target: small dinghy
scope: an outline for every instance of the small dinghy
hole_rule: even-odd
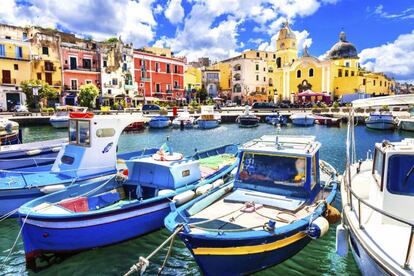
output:
[[[340,127],[341,119],[339,118],[328,117],[326,116],[315,115],[315,122],[320,125],[325,125],[329,127],[333,127],[332,126],[336,127]]]
[[[311,114],[301,113],[296,113],[290,116],[293,125],[302,126],[310,126],[314,125],[315,120],[315,116]]]
[[[59,139],[50,140],[34,142],[20,144],[0,146],[0,170],[12,170],[31,167],[38,167],[53,164],[60,149],[68,142],[68,138],[63,138]]]
[[[83,185],[73,185],[62,191],[36,199],[23,205],[19,210],[19,214],[22,224],[22,234],[28,267],[36,267],[35,259],[47,253],[56,253],[73,252],[112,244],[133,238],[145,234],[163,227],[164,218],[170,212],[169,203],[174,202],[179,206],[192,199],[205,193],[223,183],[222,179],[234,169],[237,162],[238,147],[234,145],[223,146],[197,153],[191,157],[184,158],[182,154],[173,151],[168,144],[164,144],[159,151],[152,155],[139,157],[126,161],[128,171],[124,171],[124,175],[119,175],[103,180],[96,181]]]
[[[194,124],[194,117],[191,117],[189,113],[190,112],[185,111],[184,112],[180,112],[176,118],[172,121],[172,124],[173,128],[184,128],[188,129],[193,128]]]
[[[150,128],[159,129],[166,128],[170,126],[170,120],[168,116],[154,116],[156,117],[152,117],[148,124]]]
[[[244,114],[241,115],[236,118],[236,123],[238,123],[240,128],[241,127],[248,128],[252,127],[256,127],[259,125],[260,117],[254,115],[249,113],[249,106],[246,106]]]
[[[263,136],[244,145],[241,149],[238,170],[234,180],[212,190],[204,195],[178,207],[171,202],[172,212],[165,218],[165,225],[172,232],[176,233],[191,252],[204,275],[242,275],[249,274],[280,263],[302,250],[311,240],[322,237],[328,230],[329,224],[324,215],[327,209],[333,209],[330,205],[334,199],[337,191],[336,171],[331,165],[319,159],[320,143],[316,142],[314,137],[294,136]]]
[[[116,171],[123,166],[122,162],[118,163],[117,161],[127,159],[139,155],[153,153],[157,149],[124,153],[117,155],[117,144],[122,131],[125,127],[137,120],[142,120],[142,117],[136,117],[128,115],[102,115],[94,116],[93,113],[71,113],[69,123],[69,141],[59,152],[52,166],[48,165],[45,170],[36,167],[14,170],[3,170],[0,175],[0,216],[14,216],[21,205],[33,199],[55,191],[64,189],[67,186],[76,183],[83,183],[95,178],[105,178],[118,172]]]
[[[395,128],[396,124],[395,120],[390,112],[374,112],[369,115],[365,122],[367,128],[379,130],[390,130]]]
[[[56,107],[56,113],[52,116],[51,116],[49,120],[51,125],[55,128],[67,128],[69,123],[69,116],[70,112],[86,112],[87,108],[83,107],[71,106],[60,106]]]

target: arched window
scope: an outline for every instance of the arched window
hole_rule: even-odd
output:
[[[234,79],[235,81],[239,81],[241,79],[241,75],[238,73],[234,75]]]
[[[301,78],[301,70],[297,70],[297,74],[296,72],[297,78]]]
[[[276,62],[277,68],[281,68],[281,57],[278,57],[276,60]]]
[[[242,92],[241,91],[241,85],[239,84],[235,84],[233,88],[233,92],[238,93]]]
[[[241,70],[241,66],[242,65],[238,64],[234,66],[234,70],[237,71]]]
[[[311,68],[309,70],[309,77],[313,77],[314,75],[314,70],[315,69]]]

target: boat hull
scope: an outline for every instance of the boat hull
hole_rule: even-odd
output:
[[[0,137],[0,145],[11,145],[18,144],[20,143],[19,138],[19,134],[17,133],[13,133],[13,134],[2,136],[4,137]]]
[[[169,121],[164,121],[158,120],[156,121],[149,121],[149,127],[152,128],[158,129],[165,128],[169,127]]]
[[[201,269],[204,275],[242,275],[252,273],[280,263],[290,258],[303,249],[312,240],[307,236],[299,231],[283,235],[267,236],[266,238],[246,240],[245,239],[233,240],[224,240],[218,239],[214,240],[198,238],[194,236],[184,234],[180,234],[180,237],[192,253],[197,263]]]
[[[51,118],[50,123],[54,128],[67,128],[69,123],[69,119],[67,118],[65,119],[60,119],[52,120]]]
[[[389,130],[394,129],[395,125],[394,122],[390,121],[378,120],[374,120],[376,121],[367,121],[366,123],[366,127],[371,129],[382,130]]]
[[[215,128],[219,126],[219,121],[217,120],[198,120],[197,123],[199,128],[204,129],[210,129]]]
[[[295,125],[300,126],[310,126],[314,125],[315,119],[312,117],[301,117],[303,118],[298,118],[292,119],[292,123]]]
[[[414,131],[414,120],[409,120],[411,121],[400,121],[399,126],[401,130],[410,131]]]
[[[259,119],[257,118],[244,118],[240,117],[238,121],[239,121],[239,127],[246,128],[257,127],[259,124]]]
[[[63,253],[76,252],[92,248],[100,247],[120,242],[126,240],[154,231],[163,227],[163,219],[170,211],[167,198],[154,203],[138,205],[136,208],[130,208],[114,215],[106,216],[101,216],[97,215],[74,220],[53,220],[28,218],[25,223],[22,232],[27,266],[31,268],[36,267],[35,261],[37,257],[47,253]]]

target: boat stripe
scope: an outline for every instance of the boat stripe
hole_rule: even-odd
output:
[[[284,247],[289,245],[307,236],[304,232],[299,232],[289,237],[270,243],[250,246],[231,247],[221,248],[194,248],[192,252],[196,255],[242,255],[260,253],[270,251]]]

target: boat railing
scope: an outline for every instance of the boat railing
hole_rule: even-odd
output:
[[[406,269],[411,269],[410,262],[413,253],[414,241],[414,222],[405,219],[390,213],[372,205],[358,195],[352,188],[350,184],[349,179],[346,174],[344,178],[344,187],[347,193],[348,200],[349,204],[351,210],[355,210],[355,206],[353,200],[356,199],[357,210],[356,214],[358,221],[358,226],[362,231],[364,228],[362,222],[362,204],[367,207],[383,216],[384,216],[400,223],[410,227],[410,235],[408,243],[403,266]],[[367,231],[365,233],[372,238]]]
[[[398,222],[402,224],[410,227],[410,235],[405,256],[404,264],[402,265],[404,269],[410,269],[410,261],[413,254],[414,240],[414,222],[405,219],[378,208],[372,205],[362,198],[352,189],[351,172],[351,164],[356,164],[355,136],[354,127],[354,110],[352,107],[349,112],[348,130],[347,137],[347,144],[346,142],[347,149],[346,154],[347,163],[343,180],[344,187],[347,194],[347,200],[348,200],[350,209],[354,211],[355,210],[353,200],[355,197],[358,210],[354,213],[357,217],[358,221],[358,227],[363,231],[361,205],[362,204],[381,215]],[[367,231],[364,231],[370,238],[372,238]],[[367,157],[369,154],[367,152]]]

